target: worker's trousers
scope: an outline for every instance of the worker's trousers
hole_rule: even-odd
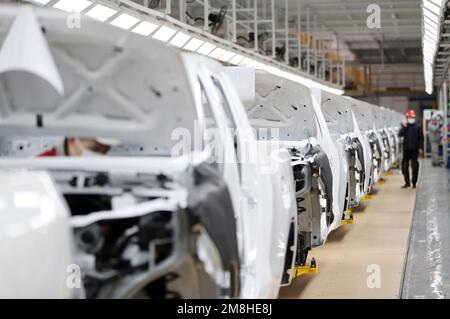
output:
[[[431,152],[432,164],[434,165],[438,165],[440,164],[439,151],[439,142],[430,142]]]
[[[411,162],[412,172],[412,183],[414,186],[417,182],[418,178],[419,167],[418,156],[418,150],[410,151],[403,150],[402,168],[402,172],[405,180],[405,184],[410,185],[411,183],[409,171],[409,162]]]

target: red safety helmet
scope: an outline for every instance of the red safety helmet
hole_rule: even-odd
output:
[[[406,114],[406,117],[409,118],[416,118],[416,115],[414,110],[408,110]]]

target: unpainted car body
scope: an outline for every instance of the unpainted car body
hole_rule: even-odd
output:
[[[287,260],[287,265],[292,265],[286,268],[284,275],[283,285],[289,284],[292,279],[292,266],[304,266],[310,249],[324,244],[335,220],[340,218],[333,210],[333,174],[329,159],[321,145],[323,138],[309,89],[299,84],[262,71],[257,71],[255,79],[255,99],[246,103],[247,114],[260,140],[269,140],[283,148],[289,150],[292,157],[292,166],[291,173],[294,178],[295,194],[298,221],[292,229],[292,236],[297,238],[290,249],[295,253],[286,254],[294,259],[294,264]]]
[[[357,122],[352,111],[351,105],[352,101],[350,98],[343,97],[328,93],[323,93],[322,98],[322,111],[327,121],[328,127],[333,137],[341,155],[341,158],[344,163],[347,174],[347,184],[345,188],[345,199],[346,203],[343,213],[346,214],[347,207],[349,208],[357,206],[367,190],[366,186],[366,159],[368,150]]]

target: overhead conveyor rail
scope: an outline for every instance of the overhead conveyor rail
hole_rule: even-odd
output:
[[[265,0],[266,4],[264,11],[259,13],[258,5],[246,8],[238,5],[237,0],[222,1],[193,1],[203,7],[203,13],[200,18],[203,22],[202,26],[189,25],[181,12],[181,8],[186,9],[187,1],[166,1],[166,6],[160,11],[151,8],[150,1],[124,0],[83,0],[74,2],[70,0],[25,0],[31,3],[56,8],[67,11],[85,14],[100,21],[146,36],[150,36],[174,46],[190,51],[195,51],[230,65],[237,65],[254,67],[299,83],[312,87],[318,87],[335,94],[343,94],[343,87],[345,82],[344,63],[340,64],[327,60],[324,53],[319,49],[317,40],[314,45],[308,34],[306,46],[301,44],[296,37],[300,38],[298,31],[303,31],[299,20],[292,24],[285,13],[283,29],[277,29],[277,25],[281,23],[273,13],[282,10],[286,13],[290,10],[288,1]],[[240,45],[236,42],[239,28],[246,24],[245,19],[253,21],[253,27],[247,27],[257,39],[259,25],[265,23],[270,26],[271,48],[272,52],[268,55],[261,54],[259,47],[247,48]],[[226,33],[222,37],[216,34],[212,34],[208,26],[209,17],[212,12],[226,21],[231,33],[231,37]],[[298,63],[297,67],[291,66],[289,59],[290,54],[286,47],[294,49],[296,54],[301,54],[298,61],[302,61],[301,55],[305,55],[304,63]],[[277,44],[278,40],[284,42],[286,53],[276,60],[276,48],[282,51],[284,46]],[[313,18],[306,14],[306,32],[312,31]],[[214,4],[227,3],[230,8],[225,12],[218,8],[210,6]],[[178,9],[178,14],[172,8],[176,2]],[[291,9],[300,10],[300,4]],[[297,44],[290,44],[295,40]],[[280,30],[284,30],[280,36]],[[295,33],[290,31],[295,29]]]

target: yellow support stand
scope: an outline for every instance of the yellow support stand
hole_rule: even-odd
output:
[[[350,217],[347,219],[345,219],[341,220],[341,225],[344,225],[355,224],[355,222],[353,216],[352,209],[350,209],[352,208],[348,209],[347,215]]]
[[[362,199],[362,201],[365,201],[374,199],[374,195],[368,194],[366,194]]]
[[[393,174],[392,170],[390,170],[384,173],[386,174],[384,175],[388,176]]]
[[[386,182],[385,181],[384,179],[380,179],[377,183],[377,185],[382,185]]]
[[[311,274],[319,274],[319,269],[316,262],[315,258],[312,258],[311,261],[311,265],[309,266],[296,266],[294,267],[294,271],[293,278],[297,278],[304,275]]]

